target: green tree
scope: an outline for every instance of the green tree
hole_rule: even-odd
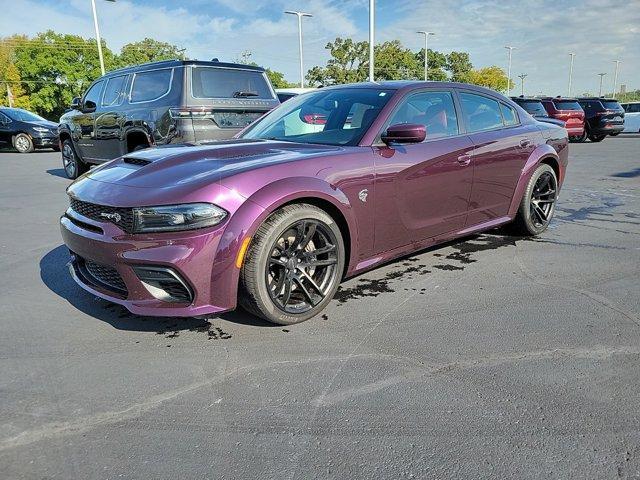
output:
[[[15,45],[15,64],[23,81],[33,109],[42,115],[54,119],[58,118],[70,103],[73,97],[81,94],[93,80],[101,75],[96,44],[94,39],[85,39],[77,35],[59,34],[51,31],[38,34],[34,39],[23,39]],[[103,41],[103,48],[106,69],[113,69],[116,64],[115,57]]]
[[[284,74],[280,72],[266,68],[266,72],[269,79],[274,88],[286,88],[295,87],[296,85],[289,82],[284,78]]]
[[[491,66],[470,71],[467,75],[466,82],[490,88],[494,90],[501,91],[505,90],[507,85],[507,75],[502,69],[496,66]],[[511,82],[512,89],[515,83]]]
[[[367,79],[368,59],[368,42],[355,42],[351,39],[343,39],[339,37],[333,42],[329,42],[325,47],[330,53],[331,57],[328,61],[325,67],[316,66],[309,70],[306,76],[308,84],[312,86],[349,83],[365,81]]]
[[[472,70],[473,66],[469,58],[469,54],[465,52],[459,52],[453,51],[447,55],[444,68],[449,72],[450,80],[456,82],[467,82],[469,74]]]
[[[428,76],[429,80],[438,81],[444,81],[449,79],[445,70],[447,65],[447,59],[446,55],[434,50],[429,49]],[[424,79],[424,48],[415,54],[416,60],[419,70],[415,75],[415,79]]]
[[[175,45],[168,43],[154,40],[146,37],[144,40],[127,44],[123,46],[120,53],[116,58],[116,62],[119,67],[131,66],[149,62],[174,59],[184,59],[184,52]]]

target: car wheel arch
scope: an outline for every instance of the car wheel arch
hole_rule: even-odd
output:
[[[227,308],[236,308],[240,270],[236,265],[238,255],[246,238],[252,238],[262,223],[277,210],[287,205],[298,203],[309,203],[326,211],[338,224],[345,243],[345,273],[349,273],[351,260],[356,259],[357,226],[347,196],[341,191],[332,187],[326,182],[317,178],[307,177],[296,177],[273,182],[264,186],[248,198],[242,204],[231,216],[216,251],[216,260],[212,272],[212,281],[225,284],[223,289],[212,292],[212,303]],[[222,276],[226,277],[224,282],[219,281]],[[291,193],[295,187],[295,192]]]
[[[540,145],[534,150],[525,164],[513,194],[508,214],[509,217],[514,218],[516,214],[525,190],[531,176],[540,164],[544,163],[550,165],[553,169],[558,179],[558,184],[561,185],[563,180],[560,174],[560,160],[558,155],[554,148],[550,145],[545,143]]]

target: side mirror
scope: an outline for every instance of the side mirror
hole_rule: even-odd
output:
[[[86,100],[83,106],[82,111],[86,113],[90,113],[95,111],[97,107],[96,103],[90,100]]]
[[[80,108],[81,100],[81,98],[79,97],[74,97],[71,102],[70,107],[72,110],[76,110]]]
[[[421,124],[396,124],[388,127],[386,131],[382,134],[381,139],[384,143],[388,145],[392,143],[402,144],[419,143],[425,140],[426,136],[426,127]]]

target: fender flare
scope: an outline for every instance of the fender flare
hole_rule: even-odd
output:
[[[317,199],[328,202],[340,212],[344,219],[351,239],[349,252],[350,263],[356,260],[354,253],[356,249],[357,227],[351,205],[345,194],[325,181],[315,177],[290,177],[267,184],[252,194],[231,216],[217,247],[211,280],[211,284],[216,286],[211,291],[211,304],[227,309],[234,309],[237,304],[240,270],[236,265],[236,259],[244,240],[253,236],[263,222],[276,210],[286,204],[307,198]]]
[[[551,159],[557,164],[559,169],[560,163],[559,156],[553,147],[547,144],[543,144],[536,147],[536,148],[529,157],[523,168],[511,201],[510,207],[508,213],[509,217],[514,218],[517,213],[519,207],[526,187],[533,173],[539,165],[546,160]],[[558,179],[558,184],[561,184],[562,179]]]

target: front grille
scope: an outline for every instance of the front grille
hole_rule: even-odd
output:
[[[114,267],[104,265],[85,259],[78,257],[78,265],[83,276],[87,277],[86,280],[97,285],[122,295],[126,296],[128,292],[126,285],[119,273]]]
[[[115,224],[128,233],[133,233],[133,209],[129,208],[117,207],[98,205],[83,201],[70,197],[70,206],[72,210],[88,218],[101,222],[109,221]]]

